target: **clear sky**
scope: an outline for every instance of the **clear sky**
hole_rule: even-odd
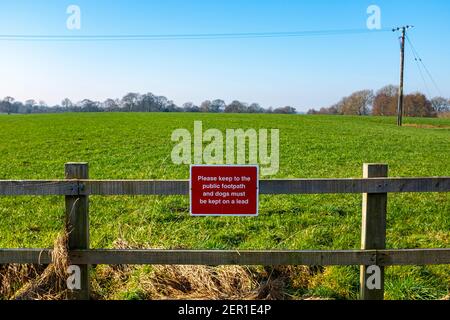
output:
[[[31,98],[55,104],[67,97],[74,101],[88,98],[101,101],[108,97],[119,98],[128,92],[153,93],[166,96],[179,104],[189,101],[199,103],[206,99],[222,98],[227,102],[234,98],[246,102],[259,102],[264,107],[294,106],[300,111],[331,105],[343,96],[360,89],[377,89],[387,84],[398,82],[399,64],[399,48],[398,35],[391,32],[361,34],[278,38],[180,40],[162,41],[0,41],[0,98],[9,95],[21,101]],[[169,0],[151,1],[129,0],[0,0],[0,35],[97,35],[230,33],[357,29],[366,29],[367,7],[374,4],[381,8],[381,21],[383,29],[410,23],[416,27],[408,33],[444,95],[450,98],[450,0],[347,0],[343,1],[257,0]],[[406,59],[405,91],[426,90],[411,53],[408,48]],[[67,7],[74,4],[81,8],[81,30],[66,29]],[[439,93],[428,80],[429,91],[433,96]]]

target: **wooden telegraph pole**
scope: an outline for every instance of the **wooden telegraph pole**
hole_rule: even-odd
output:
[[[401,27],[395,28],[394,27],[393,32],[399,31],[403,32],[400,38],[401,53],[400,54],[400,80],[398,100],[397,117],[397,124],[398,126],[402,126],[403,120],[403,101],[404,93],[403,95],[404,87],[404,65],[405,49],[405,45],[406,31],[411,28],[413,28],[413,26],[406,25],[408,26],[406,26]]]

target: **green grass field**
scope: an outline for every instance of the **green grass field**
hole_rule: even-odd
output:
[[[389,176],[450,176],[450,119],[406,119],[407,127],[397,128],[393,118],[329,116],[196,114],[111,113],[99,114],[0,115],[0,179],[56,179],[64,177],[64,162],[89,161],[91,179],[188,179],[190,167],[173,165],[170,156],[174,144],[170,139],[173,130],[179,128],[193,129],[194,120],[203,120],[204,130],[208,128],[276,128],[280,129],[280,172],[273,178],[338,178],[361,177],[363,163],[383,162],[389,164]],[[91,227],[91,248],[110,248],[117,239],[123,239],[130,243],[152,247],[209,249],[360,249],[361,195],[306,195],[302,196],[262,196],[260,200],[260,216],[256,218],[190,218],[188,197],[91,197],[90,207]],[[438,194],[390,194],[388,203],[387,248],[450,248],[450,193]],[[0,248],[49,247],[63,226],[64,202],[63,197],[1,197],[0,202]],[[450,266],[428,267],[389,267],[386,276],[386,299],[440,299],[450,293]],[[359,276],[358,267],[328,267],[306,286],[288,288],[294,297],[317,296],[324,298],[357,299]],[[117,298],[128,298],[139,288],[132,282],[111,296]]]

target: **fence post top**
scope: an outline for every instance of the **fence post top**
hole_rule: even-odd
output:
[[[88,179],[89,175],[89,166],[87,162],[82,162],[78,163],[72,162],[68,162],[70,163],[65,163],[65,178],[68,179]]]
[[[366,178],[387,177],[388,175],[388,165],[386,164],[375,164],[365,163],[363,167],[363,177]]]
[[[66,166],[69,165],[88,165],[88,162],[66,162],[65,164]]]

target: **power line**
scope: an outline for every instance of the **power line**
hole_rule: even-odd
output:
[[[20,34],[16,35],[10,34],[0,34],[0,41],[147,41],[190,40],[240,39],[257,38],[274,38],[297,37],[330,36],[363,34],[389,32],[391,29],[379,29],[375,30],[363,29],[345,29],[341,30],[324,30],[302,31],[274,32],[237,33],[215,33],[193,34],[138,34],[122,35],[118,34],[106,35],[34,35]]]
[[[418,56],[417,56],[415,51],[411,45],[409,47],[416,63],[418,69],[426,90],[430,98],[432,97],[431,92],[429,88],[423,72],[420,64]]]
[[[434,79],[434,78],[429,70],[424,63],[421,57],[415,48],[412,42],[409,37],[410,36],[406,36],[407,40],[411,47],[415,56],[417,62],[421,64],[431,80],[436,89],[440,96],[441,95],[442,97],[442,92]]]

